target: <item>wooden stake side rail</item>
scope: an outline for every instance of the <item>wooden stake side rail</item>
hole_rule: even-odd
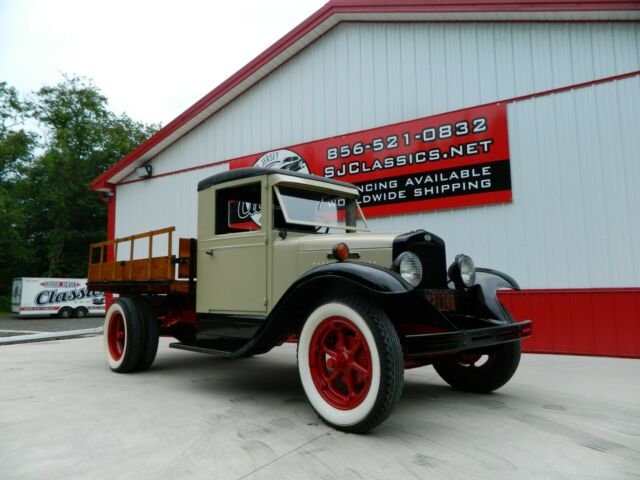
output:
[[[96,243],[90,245],[89,252],[88,285],[90,289],[95,290],[109,291],[115,293],[189,293],[193,291],[194,282],[192,277],[187,281],[176,280],[175,273],[175,266],[178,262],[172,252],[174,226],[125,237]],[[167,242],[167,255],[153,257],[153,242],[154,238],[164,234],[168,235]],[[148,257],[134,259],[135,243],[146,238],[148,242]],[[117,260],[119,245],[129,242],[129,260]],[[113,260],[109,260],[109,248],[113,248]],[[192,258],[186,257],[186,261],[190,262]]]

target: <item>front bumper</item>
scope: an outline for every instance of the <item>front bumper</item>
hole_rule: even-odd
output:
[[[462,330],[440,333],[416,334],[408,334],[403,337],[403,347],[405,354],[408,358],[414,358],[435,355],[456,353],[462,351],[483,349],[510,342],[517,341],[532,334],[532,323],[529,319],[518,323],[512,323],[496,326]]]

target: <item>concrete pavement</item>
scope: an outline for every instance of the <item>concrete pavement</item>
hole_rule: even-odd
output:
[[[307,403],[297,377],[294,345],[287,344],[263,356],[233,361],[167,348],[169,341],[162,338],[157,360],[148,372],[126,375],[114,374],[107,368],[102,351],[102,336],[33,344],[0,346],[0,479],[44,478],[59,479],[110,478],[152,479],[196,478],[219,479],[493,479],[640,479],[640,360],[558,356],[524,355],[519,371],[508,385],[491,395],[464,394],[448,388],[430,367],[406,371],[403,399],[387,422],[366,436],[344,434],[324,426]]]
[[[74,330],[95,328],[103,326],[104,321],[104,317],[100,316],[92,316],[84,318],[77,318],[63,319],[46,317],[19,317],[14,314],[0,314],[0,338],[14,336],[36,333],[37,332],[62,332]]]

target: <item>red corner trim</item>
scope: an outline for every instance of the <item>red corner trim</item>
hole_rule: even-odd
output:
[[[116,191],[117,190],[113,189],[108,204],[107,217],[107,240],[111,240],[115,239],[115,231],[116,209]],[[114,261],[113,254],[114,256],[113,250],[108,250],[108,261]]]
[[[508,11],[521,12],[564,11],[599,11],[640,10],[640,3],[636,0],[620,0],[616,1],[586,0],[571,2],[544,0],[533,1],[515,0],[443,0],[439,1],[407,0],[392,3],[387,0],[369,0],[365,2],[352,0],[331,0],[325,5],[220,85],[202,98],[106,171],[92,181],[90,188],[94,190],[110,188],[108,179],[126,168],[154,147],[171,136],[208,107],[280,54],[295,44],[334,15],[354,13],[391,13],[430,12],[439,13],[450,12],[454,13],[465,12],[503,12]]]
[[[115,188],[111,190],[112,195],[109,199],[107,209],[107,240],[111,240],[115,239],[116,204],[116,192]],[[113,295],[110,291],[105,294],[106,307],[107,311],[113,302]],[[107,261],[111,261],[115,260],[113,247],[107,248]]]

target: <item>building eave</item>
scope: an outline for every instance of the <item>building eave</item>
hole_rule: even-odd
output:
[[[325,5],[229,78],[198,101],[119,161],[92,181],[90,189],[100,191],[112,190],[116,184],[132,173],[135,168],[147,162],[287,61],[342,22],[414,22],[418,21],[459,22],[540,22],[640,21],[640,2],[636,0],[607,1],[585,0],[577,2],[497,0],[490,1],[474,0],[447,0],[441,1],[407,0],[391,3],[384,0],[332,0]]]

